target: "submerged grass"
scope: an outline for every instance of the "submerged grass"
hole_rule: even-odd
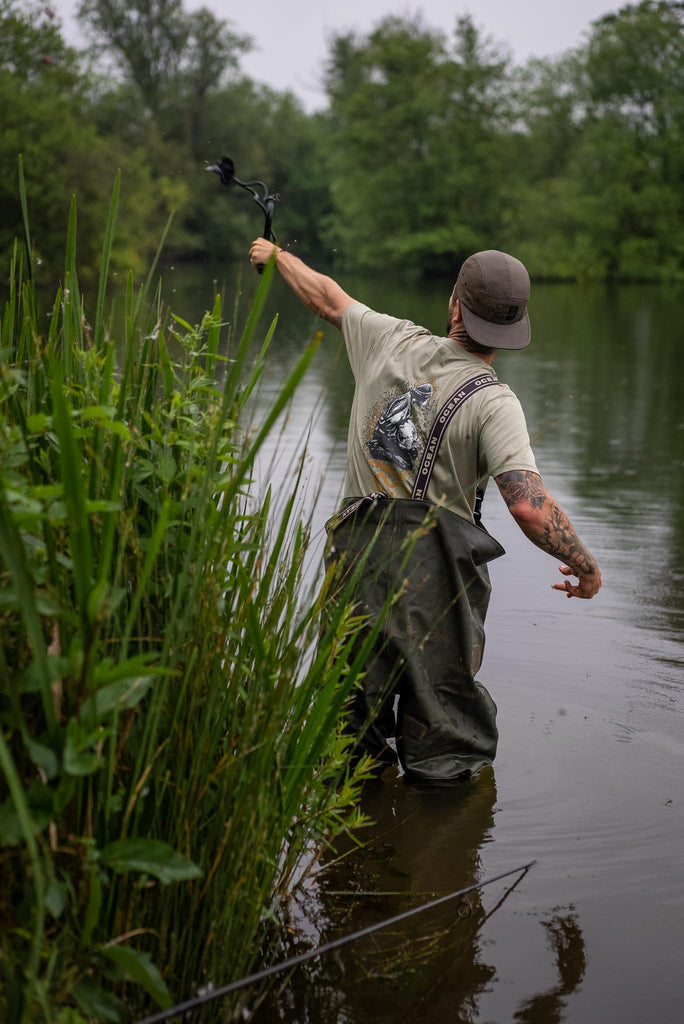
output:
[[[342,709],[375,637],[356,642],[357,621],[345,600],[329,602],[323,626],[321,613],[333,582],[329,576],[318,592],[303,592],[301,580],[311,526],[298,510],[298,480],[273,514],[270,493],[254,502],[249,475],[257,453],[306,370],[319,339],[310,343],[261,424],[250,434],[239,425],[244,404],[257,383],[276,323],[270,324],[256,360],[254,344],[273,269],[267,266],[241,337],[224,352],[227,333],[219,299],[197,328],[164,310],[159,293],[127,281],[120,320],[105,315],[107,276],[118,202],[118,179],[107,224],[94,325],[87,324],[76,272],[77,207],[70,213],[64,279],[49,317],[40,314],[27,259],[17,249],[0,331],[0,1011],[7,1024],[35,1021],[122,1021],[154,1004],[164,1007],[193,994],[199,985],[239,977],[267,961],[277,912],[313,846],[354,823],[359,779],[346,770],[349,741],[341,731]],[[238,997],[221,1010],[226,1020],[242,1012]]]

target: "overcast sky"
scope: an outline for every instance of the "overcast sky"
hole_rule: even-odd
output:
[[[350,30],[366,33],[388,14],[412,14],[420,10],[428,26],[451,32],[458,14],[469,12],[478,26],[511,51],[515,60],[521,62],[531,56],[551,56],[578,44],[594,19],[623,6],[625,2],[612,3],[608,0],[461,0],[430,0],[424,3],[397,3],[390,0],[248,0],[241,4],[228,0],[185,0],[188,11],[204,6],[254,38],[255,50],[243,58],[242,67],[249,76],[279,90],[289,89],[296,93],[309,111],[324,106],[321,78],[328,40],[333,33]],[[68,41],[76,45],[84,45],[74,16],[79,0],[58,0],[51,5],[61,17]]]

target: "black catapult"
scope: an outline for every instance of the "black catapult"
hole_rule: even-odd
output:
[[[234,164],[231,158],[224,156],[216,165],[206,166],[206,170],[217,173],[222,184],[226,186],[237,185],[250,193],[265,215],[265,224],[262,237],[275,242],[276,237],[272,230],[272,221],[275,204],[279,196],[271,191],[262,181],[254,181],[244,182],[236,177]],[[261,189],[263,196],[258,195],[257,188]]]

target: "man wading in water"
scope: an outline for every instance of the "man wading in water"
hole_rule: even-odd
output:
[[[480,505],[488,477],[493,477],[515,521],[534,544],[563,562],[559,569],[566,579],[552,586],[569,597],[592,598],[602,585],[597,563],[541,480],[530,445],[522,407],[510,387],[499,382],[491,364],[497,349],[521,349],[530,342],[528,273],[520,261],[495,249],[478,253],[465,260],[449,301],[446,337],[438,337],[411,322],[376,313],[351,297],[332,279],[313,270],[295,256],[260,237],[251,245],[250,260],[256,268],[274,257],[277,269],[298,298],[311,310],[341,330],[356,384],[349,428],[345,503],[329,524],[328,562],[339,560],[348,573],[361,566],[354,587],[355,598],[373,621],[394,593],[350,717],[361,748],[376,756],[380,765],[396,762],[391,737],[407,778],[440,784],[466,778],[493,761],[497,745],[496,706],[485,688],[473,679],[482,660],[485,616],[491,589],[486,564],[504,551],[480,524]]]

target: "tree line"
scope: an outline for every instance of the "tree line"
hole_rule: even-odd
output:
[[[387,17],[368,34],[342,33],[332,38],[325,66],[326,109],[309,115],[291,92],[277,92],[246,77],[239,61],[254,43],[236,27],[203,8],[188,13],[180,0],[81,0],[79,13],[91,43],[81,52],[67,44],[55,15],[46,5],[0,0],[0,113],[0,268],[5,276],[14,238],[22,234],[22,211],[16,182],[18,153],[22,153],[36,260],[46,275],[58,275],[70,193],[78,194],[81,275],[94,274],[111,183],[118,166],[124,171],[115,265],[140,270],[155,249],[170,213],[174,214],[165,248],[174,258],[224,260],[240,256],[258,229],[257,210],[248,202],[229,201],[203,167],[227,153],[242,179],[260,178],[281,196],[275,222],[279,241],[313,260],[367,268],[389,266],[425,273],[451,273],[469,252],[496,246],[522,257],[534,277],[558,280],[680,280],[684,275],[684,2],[644,0],[592,22],[581,46],[554,57],[518,63],[467,16],[458,17],[451,31],[427,25],[419,16]]]

